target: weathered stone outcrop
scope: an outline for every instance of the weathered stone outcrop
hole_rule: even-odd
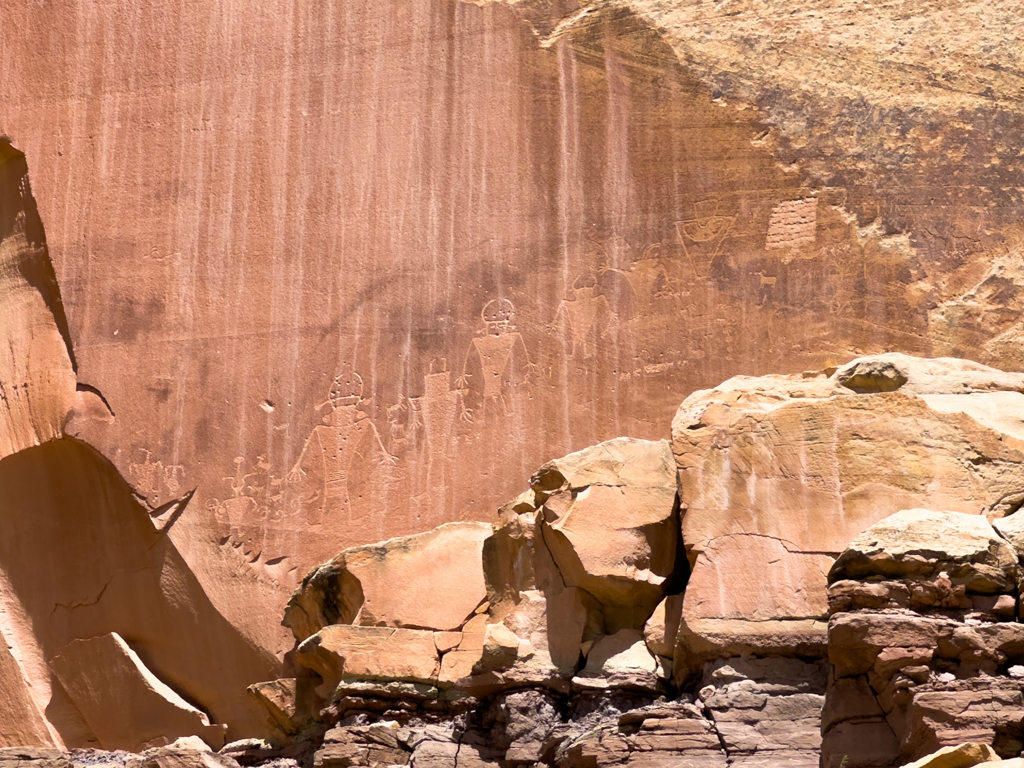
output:
[[[641,627],[665,595],[667,589],[677,588],[681,574],[677,565],[678,533],[678,511],[676,471],[669,446],[666,441],[652,442],[620,438],[584,450],[544,465],[531,479],[531,487],[540,505],[537,521],[541,536],[566,586],[583,590],[600,604],[605,631]]]
[[[545,464],[532,476],[529,490],[500,508],[496,526],[443,526],[426,535],[348,550],[309,575],[293,598],[286,622],[308,621],[313,634],[298,630],[294,659],[315,675],[324,706],[302,723],[295,680],[255,686],[284,734],[330,727],[315,759],[318,765],[458,765],[647,766],[681,760],[698,765],[888,768],[970,740],[1006,758],[1024,749],[1024,633],[1017,622],[1021,551],[1015,548],[1017,494],[1024,483],[1022,440],[1014,424],[1024,416],[1024,377],[961,361],[885,355],[859,359],[837,370],[799,376],[736,380],[686,399],[674,426],[674,461],[665,443],[617,439]],[[460,578],[481,586],[456,596],[453,622],[362,625],[364,593],[391,595],[429,551],[462,551],[469,531],[475,560],[438,565],[424,579],[435,586]],[[952,512],[892,505],[944,501]],[[370,552],[374,568],[357,571]]]
[[[492,527],[487,523],[464,522],[447,524],[429,532],[347,550],[310,573],[288,603],[283,620],[300,642],[325,627],[335,624],[354,624],[370,627],[405,627],[446,631],[459,629],[486,599],[481,557],[484,542],[492,533]]]
[[[822,655],[826,637],[826,580],[833,561],[862,530],[897,511],[923,507],[999,517],[1012,509],[1024,485],[1023,376],[952,359],[928,360],[889,354],[856,360],[837,370],[793,376],[736,377],[711,390],[694,393],[683,402],[673,423],[673,448],[679,468],[683,539],[694,571],[686,590],[677,642],[687,661],[676,665],[677,681],[697,673],[703,660],[739,653]],[[1016,561],[1006,545],[995,546],[994,552],[969,567],[992,583],[980,591],[998,592],[1009,587]],[[855,574],[873,567],[872,542],[864,542],[865,549],[844,552],[840,565]],[[986,524],[980,519],[961,523],[963,546],[988,546],[986,535],[970,531]],[[884,558],[888,568],[909,570],[919,558],[908,539],[906,556]],[[946,521],[946,530],[952,539],[961,536]]]
[[[599,0],[591,2],[421,0],[116,2],[5,0],[0,42],[0,744],[83,746],[150,743],[133,690],[163,713],[157,739],[229,725],[229,738],[266,734],[255,700],[267,703],[275,728],[297,739],[347,712],[467,712],[518,685],[558,699],[559,717],[571,718],[573,696],[690,695],[721,659],[794,656],[811,665],[826,653],[825,616],[912,612],[942,622],[1014,625],[1018,588],[1005,547],[945,558],[891,541],[851,549],[825,600],[830,562],[865,528],[894,512],[924,508],[983,516],[1020,549],[1020,377],[971,364],[873,355],[895,349],[1019,368],[1024,345],[1024,126],[1020,0],[790,0]],[[869,355],[831,375],[749,380],[691,396],[673,438],[674,457],[624,441],[565,457],[538,473],[535,487],[503,511],[497,532],[480,526],[460,540],[422,530],[491,513],[541,461],[623,433],[658,440],[681,396],[740,374],[829,368],[856,355]],[[1014,643],[976,638],[960,664],[1000,678]],[[300,578],[344,549],[349,554],[310,580],[288,613],[300,650],[277,620]],[[600,723],[632,758],[646,751],[630,723]],[[491,760],[490,746],[456,741],[454,758]],[[942,626],[924,623],[918,633],[958,647]],[[88,667],[94,648],[106,649],[113,674]],[[946,532],[971,542],[981,518]],[[837,643],[865,628],[836,620]],[[417,652],[404,660],[392,652],[399,639]],[[673,462],[683,470],[678,504]],[[417,538],[403,553],[393,537]]]
[[[1016,622],[1019,571],[1017,554],[982,516],[914,510],[896,513],[864,531],[837,560],[830,575],[829,659],[833,668],[822,722],[824,766],[894,766],[920,759],[940,748],[975,741],[1002,757],[1016,757],[1024,747],[1024,674],[1024,625]]]
[[[303,580],[284,616],[299,641],[293,659],[322,678],[317,694],[342,709],[376,695],[416,708],[458,706],[467,699],[515,686],[543,686],[566,696],[570,690],[617,689],[661,693],[671,672],[671,627],[664,624],[679,602],[670,595],[684,584],[687,567],[680,563],[678,507],[675,468],[667,443],[617,439],[545,464],[531,479],[532,490],[502,508],[498,527],[480,523],[447,524],[429,533],[346,550]],[[280,722],[283,708],[267,700],[272,716]]]
[[[114,632],[94,638],[71,642],[49,662],[61,684],[104,749],[136,751],[167,744],[182,736],[199,736],[213,748],[223,747],[227,724],[211,726],[208,716],[190,704],[153,674],[120,636]]]
[[[245,691],[248,685],[280,675],[280,662],[220,616],[170,538],[158,528],[108,461],[78,440],[63,438],[0,459],[0,573],[1,632],[19,666],[8,679],[12,694],[2,700],[13,704],[20,679],[43,725],[34,738],[20,737],[29,744],[114,748],[135,747],[159,736],[172,740],[179,735],[200,734],[219,746],[226,725],[229,739],[262,731],[265,715]],[[16,727],[28,731],[34,721],[27,717]],[[114,639],[115,633],[130,650]]]
[[[187,509],[167,531],[224,618],[267,651],[286,651],[288,635],[262,637],[303,575],[342,550],[470,517],[484,518],[547,458],[621,434],[660,439],[681,395],[743,373],[822,368],[855,355],[897,349],[918,354],[957,354],[1013,368],[1021,359],[1024,282],[1021,217],[1019,4],[1012,0],[980,0],[891,3],[750,1],[490,2],[371,0],[352,13],[334,1],[285,15],[278,1],[158,0],[143,20],[112,3],[8,1],[0,40],[6,62],[0,84],[0,131],[26,154],[39,200],[24,239],[36,242],[43,221],[52,262],[13,258],[3,305],[34,328],[4,349],[19,358],[0,378],[39,397],[27,424],[23,400],[8,403],[22,441],[72,434],[98,447],[154,512]]]

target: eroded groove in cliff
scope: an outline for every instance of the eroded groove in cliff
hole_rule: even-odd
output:
[[[54,322],[64,342],[73,371],[77,373],[77,364],[70,331],[55,271],[48,253],[44,228],[31,188],[26,157],[22,152],[15,148],[8,137],[0,135],[0,240],[5,240],[17,230],[23,231],[30,248],[23,252],[18,264],[21,275],[27,283],[37,290],[52,314]]]

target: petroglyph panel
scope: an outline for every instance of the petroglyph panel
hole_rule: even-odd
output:
[[[808,198],[781,202],[773,208],[769,221],[766,239],[766,249],[772,250],[798,247],[805,244],[813,243],[816,237],[818,198]]]
[[[95,387],[118,416],[77,420],[74,433],[110,458],[154,513],[181,499],[166,530],[232,622],[260,621],[222,585],[246,582],[267,590],[265,623],[275,622],[285,595],[308,569],[348,546],[421,531],[453,519],[489,519],[541,462],[617,435],[659,439],[683,395],[735,375],[813,369],[881,349],[926,354],[937,345],[1008,368],[1020,366],[1019,254],[1008,227],[1021,219],[1020,115],[991,101],[902,112],[839,95],[865,92],[858,82],[822,105],[811,86],[781,91],[773,75],[780,55],[762,21],[747,14],[700,16],[704,1],[677,8],[686,25],[641,2],[564,18],[554,5],[375,0],[343,7],[330,1],[296,6],[285,24],[275,3],[197,0],[127,23],[114,4],[90,4],[81,30],[55,7],[19,1],[1,31],[7,65],[0,82],[0,129],[27,151],[64,300],[79,381]],[[764,71],[739,82],[692,29],[714,39],[744,18],[750,25],[730,43],[741,68]],[[16,411],[22,381],[38,389],[42,375],[5,378],[0,400]],[[792,61],[818,61],[815,47]]]

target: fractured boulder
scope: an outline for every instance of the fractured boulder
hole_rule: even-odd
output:
[[[486,593],[481,557],[484,542],[494,531],[490,524],[474,522],[449,523],[427,532],[345,550],[332,560],[313,570],[291,598],[286,609],[284,621],[300,642],[331,624],[451,630],[459,629],[485,599]]]
[[[983,516],[913,509],[898,512],[872,525],[854,540],[836,560],[829,573],[830,581],[861,578],[867,576],[919,580],[930,579],[945,571],[953,584],[963,584],[968,593],[983,594],[1000,594],[1013,591],[1017,582],[1017,554]]]
[[[543,499],[540,522],[541,536],[567,585],[585,590],[602,605],[607,633],[641,627],[665,594],[677,572],[678,515],[676,474],[668,442],[617,438],[545,464],[530,481],[534,492]]]
[[[977,761],[957,746],[972,741],[979,747],[971,755],[1014,757],[1024,746],[1024,688],[1011,671],[1024,660],[1024,625],[1014,622],[1018,574],[1017,553],[982,516],[914,509],[895,513],[867,529],[839,556],[831,572],[828,648],[832,669],[823,723],[823,768],[883,768],[920,759],[920,765],[970,765]],[[946,752],[925,757],[946,746]]]
[[[295,651],[295,661],[319,674],[325,682],[317,691],[325,699],[330,699],[339,685],[344,681],[404,682],[426,686],[436,686],[439,667],[439,656],[432,631],[399,628],[341,625],[330,625],[303,641]]]
[[[673,423],[673,450],[679,470],[683,539],[693,571],[684,598],[676,667],[677,681],[693,677],[704,659],[739,653],[821,653],[825,645],[826,589],[830,564],[863,530],[898,511],[926,507],[968,514],[1004,515],[1024,482],[1024,376],[954,359],[923,360],[896,353],[858,359],[836,371],[793,376],[735,377],[713,389],[696,392],[683,401]],[[994,580],[986,589],[998,593],[1011,571],[1005,548],[997,547]]]
[[[181,736],[200,736],[207,744],[218,748],[223,746],[227,725],[210,725],[208,716],[187,702],[145,666],[139,657],[116,632],[70,643],[49,664],[105,750],[123,749],[135,751],[166,745]]]

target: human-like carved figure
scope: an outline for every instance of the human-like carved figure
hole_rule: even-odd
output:
[[[629,281],[636,304],[636,311],[641,314],[650,310],[655,300],[671,297],[674,286],[666,268],[661,253],[661,243],[654,243],[645,248],[641,259],[632,263],[622,274]]]
[[[497,299],[487,303],[480,314],[484,325],[482,334],[474,338],[461,376],[457,380],[465,405],[459,416],[465,421],[485,418],[500,405],[502,416],[510,412],[513,396],[528,384],[532,367],[524,340],[516,328],[516,313],[513,305],[508,299]]]
[[[137,491],[146,498],[150,505],[157,506],[169,499],[177,498],[182,487],[182,481],[185,475],[183,465],[165,465],[161,460],[153,461],[151,452],[146,448],[138,449],[145,455],[142,463],[130,462],[128,472]]]
[[[331,410],[309,436],[294,467],[287,476],[288,483],[303,486],[301,505],[306,511],[308,525],[320,525],[326,520],[352,520],[350,484],[356,471],[368,472],[380,464],[393,464],[396,460],[384,447],[375,425],[366,412],[361,410],[363,383],[361,377],[351,369],[335,377],[327,399],[317,406],[318,410],[329,406]]]
[[[571,340],[570,356],[579,359],[586,359],[594,357],[597,351],[597,340],[601,338],[616,318],[606,296],[600,290],[596,279],[592,274],[575,279],[572,287],[573,297],[561,300],[554,319],[548,328],[555,332],[567,332]]]
[[[676,222],[676,229],[688,259],[698,277],[704,278],[708,276],[714,261],[720,253],[724,240],[731,232],[737,216],[719,215],[720,202],[715,200],[697,202],[694,207],[695,215],[692,219]]]

